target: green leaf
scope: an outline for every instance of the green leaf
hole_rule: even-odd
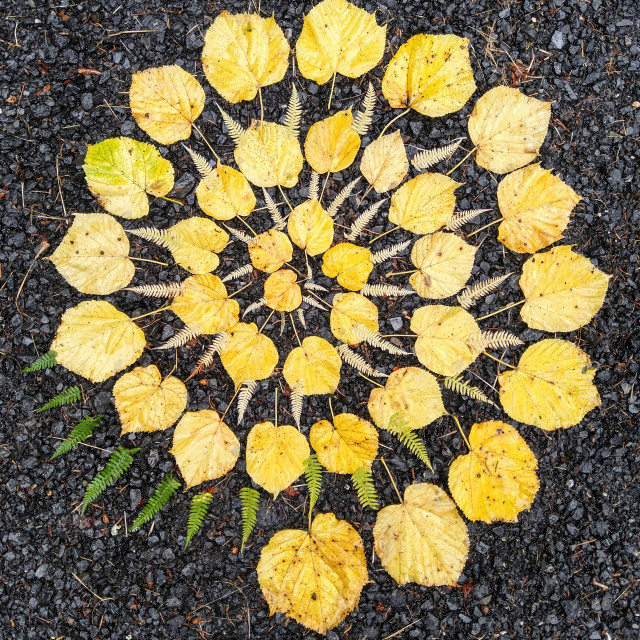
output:
[[[166,504],[181,486],[179,482],[170,474],[165,477],[160,483],[156,489],[153,495],[147,503],[142,509],[134,522],[130,531],[135,531],[155,517],[155,516]]]
[[[55,367],[57,363],[56,361],[57,353],[54,351],[49,351],[49,352],[41,356],[34,361],[27,367],[22,369],[20,373],[28,373],[38,371],[49,368]]]
[[[100,415],[92,419],[90,416],[84,417],[72,430],[67,437],[59,445],[56,449],[51,458],[52,460],[76,448],[81,443],[91,436],[94,430],[98,425],[104,415]]]
[[[50,409],[82,401],[82,395],[79,387],[74,385],[49,400],[45,405],[35,411],[39,413]]]
[[[195,535],[197,534],[200,529],[207,514],[213,495],[205,490],[194,495],[191,502],[190,511],[188,519],[186,543],[183,549],[186,549]]]
[[[258,491],[249,487],[243,487],[240,491],[239,496],[241,504],[242,526],[242,533],[241,554],[255,526],[257,521],[257,514],[260,503],[260,495]]]

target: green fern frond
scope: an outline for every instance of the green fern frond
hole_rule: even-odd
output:
[[[311,454],[304,462],[304,474],[309,494],[310,503],[309,506],[309,526],[311,523],[312,512],[315,506],[321,490],[323,470],[316,454]]]
[[[352,481],[359,501],[364,508],[369,508],[373,510],[378,510],[379,506],[377,493],[370,468],[366,466],[360,466],[352,476]]]
[[[243,487],[240,491],[239,496],[241,504],[242,530],[241,554],[243,552],[245,545],[254,529],[257,521],[257,514],[260,504],[260,493],[255,489],[248,487]]]
[[[35,411],[38,413],[51,409],[81,401],[82,399],[82,395],[79,387],[74,385],[75,386],[70,387],[54,397],[47,401],[45,405]]]
[[[85,492],[82,503],[81,514],[84,514],[86,508],[110,486],[114,484],[132,464],[133,460],[133,455],[141,449],[139,448],[128,449],[120,445],[110,456],[104,468],[93,479],[88,486]]]
[[[462,379],[461,375],[459,374],[455,376],[445,377],[443,382],[445,387],[446,388],[462,395],[491,405],[496,406],[494,402],[489,399],[480,389],[470,384],[469,381]]]
[[[94,418],[87,416],[80,421],[72,430],[67,437],[59,445],[56,449],[51,458],[52,460],[76,448],[79,444],[83,442],[90,436],[98,425],[103,415],[100,415]]]
[[[49,352],[41,356],[34,361],[27,367],[22,369],[20,373],[28,373],[38,371],[56,366],[57,362],[56,363],[57,353],[54,351],[49,351]]]
[[[400,413],[396,413],[391,418],[386,429],[393,434],[409,451],[425,464],[432,472],[433,470],[424,442],[420,438],[410,427],[407,421]]]
[[[164,477],[156,489],[154,493],[145,506],[144,506],[135,520],[130,530],[131,532],[135,531],[155,517],[155,516],[166,504],[181,486],[179,482],[170,474]]]
[[[189,517],[188,518],[186,542],[184,548],[185,550],[200,529],[207,514],[213,495],[205,490],[194,495],[191,502]]]

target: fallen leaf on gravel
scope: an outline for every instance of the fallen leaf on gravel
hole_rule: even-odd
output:
[[[337,388],[340,378],[341,359],[333,346],[325,340],[316,336],[311,336],[304,339],[301,346],[294,348],[288,355],[283,368],[283,375],[288,385],[293,389],[298,382],[303,383],[302,390],[302,395],[327,394],[333,394]]]
[[[332,302],[332,308],[330,316],[330,325],[333,335],[342,342],[351,345],[359,344],[362,340],[362,336],[357,332],[356,327],[360,325],[375,333],[379,332],[378,317],[378,310],[375,304],[363,295],[356,293],[341,293],[335,295]]]
[[[282,269],[270,275],[265,282],[264,287],[264,291],[266,303],[271,309],[284,312],[290,312],[298,308],[302,302],[302,292],[297,282],[297,274],[289,269]]]
[[[288,236],[284,233],[273,229],[253,237],[249,246],[249,253],[251,262],[256,269],[263,271],[267,273],[272,273],[278,270],[287,262],[291,261],[293,257],[293,248]]]
[[[334,225],[333,220],[325,211],[318,201],[314,199],[303,203],[295,207],[291,212],[288,219],[287,229],[292,241],[300,248],[305,250],[312,257],[326,252],[332,244],[334,235]]]
[[[169,247],[176,262],[190,273],[199,274],[207,274],[216,269],[220,263],[217,253],[222,251],[227,245],[229,241],[229,235],[211,220],[201,217],[193,217],[179,222],[167,230],[167,234],[175,241],[174,245]]]
[[[344,242],[331,247],[323,256],[322,271],[329,278],[336,278],[341,286],[352,291],[358,291],[365,285],[374,266],[371,260],[371,252],[366,248]]]
[[[217,220],[229,220],[237,216],[247,216],[255,209],[256,199],[249,183],[242,173],[229,166],[219,163],[208,176],[201,179],[196,190],[196,196],[200,207],[204,213]]]
[[[314,171],[319,174],[342,171],[352,164],[361,145],[360,137],[353,127],[354,121],[350,108],[315,123],[310,128],[306,138],[304,146],[305,158]]]
[[[374,189],[378,193],[386,192],[398,186],[407,174],[409,165],[404,144],[400,132],[396,130],[377,139],[366,147],[361,160],[360,169],[363,175]]]

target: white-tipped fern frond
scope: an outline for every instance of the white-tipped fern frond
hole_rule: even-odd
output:
[[[360,181],[360,176],[349,183],[344,187],[341,190],[336,196],[330,205],[327,210],[327,214],[331,217],[335,217],[340,207],[346,200],[351,194],[356,185]]]
[[[261,308],[266,304],[267,300],[263,297],[248,306],[243,313],[243,318],[248,314]]]
[[[243,242],[249,246],[254,243],[254,238],[253,238],[243,231],[230,227],[227,225],[223,225],[235,238]]]
[[[377,265],[386,260],[392,259],[396,257],[411,244],[412,240],[409,240],[392,245],[386,249],[371,254],[370,259],[373,264]]]
[[[182,246],[182,241],[174,236],[167,230],[150,227],[145,227],[141,228],[127,230],[127,233],[147,240],[161,247],[166,248],[172,251]]]
[[[214,172],[213,168],[205,157],[183,144],[184,149],[189,153],[194,164],[196,168],[202,179],[206,179]]]
[[[493,349],[505,349],[511,347],[524,345],[524,343],[519,337],[505,330],[500,330],[495,332],[487,331],[477,332],[469,338],[468,343],[471,348],[479,351],[483,351]]]
[[[145,296],[150,297],[172,298],[184,293],[185,287],[185,282],[175,282],[173,283],[167,283],[143,285],[125,288],[125,290]]]
[[[223,278],[221,280],[223,283],[230,282],[243,277],[251,273],[252,273],[254,266],[250,263],[238,268],[231,272]]]
[[[303,302],[307,303],[307,304],[320,310],[326,310],[325,306],[323,306],[320,302],[313,298],[308,296],[303,296],[302,298]]]
[[[443,383],[446,388],[459,394],[491,405],[496,406],[494,402],[489,399],[483,391],[476,387],[471,385],[467,380],[464,380],[460,374],[444,378]]]
[[[355,352],[346,344],[343,344],[336,347],[336,350],[343,361],[358,371],[368,376],[381,378],[388,377],[387,374],[378,371],[369,365],[363,357]]]
[[[235,144],[237,145],[245,132],[245,129],[218,105],[217,105],[222,115],[223,121],[226,126],[230,136]]]
[[[309,193],[308,200],[319,200],[320,188],[320,176],[316,171],[312,171],[309,184]]]
[[[360,323],[354,325],[353,330],[354,335],[360,340],[372,346],[383,350],[394,355],[404,356],[410,354],[402,349],[393,344],[389,341],[383,338],[377,333],[369,329]]]
[[[298,319],[302,327],[306,329],[306,323],[303,310],[300,306],[296,311]]]
[[[381,297],[385,296],[390,297],[398,297],[407,295],[411,295],[416,293],[413,289],[394,285],[384,284],[370,284],[366,283],[359,292],[361,295],[375,297]]]
[[[451,217],[447,222],[445,226],[447,230],[452,231],[458,230],[465,224],[473,220],[482,214],[493,210],[491,209],[471,209],[452,213]]]
[[[313,282],[309,280],[308,280],[304,282],[303,288],[310,291],[324,292],[328,292],[328,290],[324,287]]]
[[[292,90],[285,117],[284,125],[292,136],[297,138],[300,132],[299,130],[302,113],[302,108],[298,93],[294,85],[292,85]]]
[[[353,119],[353,129],[361,136],[365,136],[372,122],[374,111],[376,98],[374,88],[371,82],[369,82],[368,88],[364,99],[362,103],[362,111],[356,112]]]
[[[155,350],[166,350],[180,347],[185,345],[186,343],[202,334],[201,329],[187,326],[179,331],[163,344],[155,348]]]
[[[240,390],[238,395],[237,416],[237,424],[239,425],[242,421],[249,403],[258,387],[258,382],[254,380],[246,380]]]
[[[193,371],[190,376],[190,378],[195,376],[211,366],[214,358],[226,345],[231,337],[229,333],[225,332],[217,333],[213,341],[212,341],[198,361]]]
[[[464,309],[468,309],[476,303],[479,299],[484,297],[496,289],[507,279],[513,274],[509,273],[504,275],[486,279],[480,282],[470,286],[467,286],[457,297],[457,301]]]
[[[411,160],[411,164],[415,169],[420,171],[425,170],[440,162],[447,160],[452,157],[459,147],[464,138],[460,138],[442,147],[433,149],[425,150],[415,155]]]
[[[358,217],[352,224],[349,233],[345,235],[345,240],[352,242],[356,240],[362,233],[381,207],[386,202],[386,198],[373,204]]]
[[[266,206],[274,224],[274,229],[281,231],[286,227],[286,221],[280,212],[275,202],[266,189],[263,188],[263,192]]]
[[[297,426],[300,430],[303,405],[304,392],[305,384],[304,379],[299,380],[292,386],[290,400],[293,416]]]

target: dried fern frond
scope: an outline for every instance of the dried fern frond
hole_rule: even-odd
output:
[[[483,213],[491,211],[493,209],[471,209],[458,212],[454,212],[448,221],[445,226],[448,231],[455,231],[461,228],[465,224],[473,220]]]
[[[202,334],[201,330],[198,328],[187,326],[179,331],[163,344],[155,348],[155,350],[166,350],[180,347],[185,345],[186,343]]]
[[[160,483],[152,496],[147,503],[142,509],[131,527],[130,531],[133,532],[154,518],[157,513],[161,510],[181,486],[179,482],[169,473]]]
[[[361,177],[358,177],[352,181],[342,188],[340,192],[336,196],[330,205],[327,210],[327,214],[331,217],[335,217],[340,207],[351,194],[356,185],[359,181]]]
[[[238,412],[237,421],[238,426],[242,421],[249,403],[258,387],[258,382],[254,380],[246,380],[239,391],[237,411]]]
[[[187,527],[187,534],[184,549],[186,549],[201,527],[207,514],[213,495],[205,490],[194,495],[191,501]]]
[[[302,326],[302,327],[306,329],[306,323],[304,315],[304,313],[301,307],[299,307],[296,311],[298,318],[299,321]]]
[[[184,149],[189,153],[194,164],[196,168],[202,179],[206,179],[214,172],[213,168],[205,157],[183,144]]]
[[[359,292],[359,293],[366,296],[379,297],[385,296],[390,297],[398,297],[407,295],[411,295],[416,293],[413,289],[394,285],[382,284],[370,284],[366,283]]]
[[[320,302],[311,297],[307,296],[302,296],[302,300],[309,305],[323,311],[327,310],[326,309]]]
[[[464,396],[495,406],[495,403],[489,399],[483,391],[476,387],[471,385],[467,380],[464,380],[460,374],[444,378],[443,383],[446,388]]]
[[[407,241],[395,244],[384,250],[371,254],[370,259],[373,264],[378,264],[386,260],[393,259],[411,244],[412,240],[407,240]]]
[[[252,273],[254,266],[250,263],[231,271],[228,275],[221,279],[222,282],[229,282],[243,277],[251,273]]]
[[[87,416],[80,421],[72,430],[69,434],[58,446],[51,457],[52,460],[78,447],[78,445],[91,436],[94,430],[98,425],[103,416],[101,415],[94,418]]]
[[[515,346],[520,346],[524,344],[522,340],[513,334],[504,330],[494,332],[486,331],[478,332],[472,335],[468,342],[469,346],[479,351],[494,349],[504,349]]]
[[[249,487],[244,487],[240,490],[239,497],[241,504],[242,532],[241,553],[243,552],[245,545],[254,529],[257,521],[257,514],[260,504],[260,495],[258,491]]]
[[[309,456],[303,463],[305,480],[308,488],[310,504],[309,505],[309,523],[311,522],[312,512],[317,502],[320,492],[322,484],[323,470],[322,466],[319,461],[315,453]]]
[[[172,298],[184,293],[185,287],[185,282],[174,282],[172,283],[150,284],[125,288],[125,290],[148,297],[153,297]]]
[[[236,145],[238,144],[242,136],[245,132],[245,129],[218,105],[217,105],[221,113],[224,123],[228,130],[230,136]]]
[[[309,184],[309,200],[318,200],[320,192],[320,176],[316,171],[312,171]]]
[[[373,204],[359,216],[352,224],[349,233],[345,235],[345,239],[351,242],[355,241],[362,233],[381,207],[386,202],[386,198]]]
[[[368,89],[362,104],[362,111],[357,112],[354,116],[352,128],[360,135],[365,136],[372,122],[374,111],[376,98],[374,88],[371,82],[369,82]]]
[[[266,304],[267,301],[265,297],[261,298],[257,301],[249,305],[245,310],[242,317],[244,318],[247,314],[257,310],[261,308]]]
[[[249,246],[253,244],[254,240],[253,238],[243,231],[230,227],[227,225],[223,225],[235,238],[243,242]]]
[[[328,292],[328,289],[311,281],[312,280],[308,280],[304,282],[303,288],[311,291],[324,292]]]
[[[286,227],[286,221],[280,212],[275,202],[267,191],[267,190],[263,188],[263,192],[266,206],[270,214],[274,224],[274,229],[281,231]]]
[[[218,354],[226,345],[231,337],[229,333],[221,332],[217,335],[212,342],[207,348],[204,354],[201,356],[189,378],[190,379],[212,365],[214,356]]]
[[[290,404],[291,402],[292,414],[299,430],[300,429],[301,423],[301,416],[303,408],[303,404],[305,381],[302,379],[296,382],[291,389]]]
[[[149,241],[161,247],[173,250],[181,245],[180,241],[170,235],[166,230],[149,227],[145,227],[141,228],[127,230],[127,233],[131,234]]]
[[[386,351],[394,355],[409,355],[409,353],[396,346],[389,341],[383,338],[377,333],[369,329],[360,323],[354,325],[353,332],[360,341],[363,341],[372,346]]]
[[[37,414],[47,410],[82,401],[82,394],[80,388],[75,385],[66,389],[46,402],[43,406],[36,410]]]
[[[425,444],[422,440],[410,427],[408,423],[402,414],[397,413],[392,416],[386,429],[395,436],[402,444],[408,448],[410,452],[420,460],[433,472],[433,468],[428,455]]]
[[[285,117],[284,125],[292,136],[298,137],[300,132],[299,130],[302,113],[302,107],[300,102],[299,95],[294,85],[292,85],[292,90]]]
[[[438,163],[449,159],[456,152],[464,138],[460,138],[440,148],[425,150],[415,155],[411,160],[412,165],[417,171],[425,170]]]
[[[373,510],[378,510],[379,506],[377,493],[370,468],[366,466],[360,466],[351,477],[358,500],[364,508],[369,508]]]
[[[28,373],[38,371],[49,368],[55,367],[57,363],[56,359],[58,354],[52,350],[38,358],[25,368],[21,369],[21,373]]]
[[[467,286],[457,297],[457,301],[464,309],[468,309],[480,299],[484,297],[496,289],[507,279],[512,275],[511,271],[509,274],[486,279],[480,282],[470,286]]]
[[[363,374],[373,377],[389,377],[385,374],[376,370],[367,363],[362,356],[356,353],[346,344],[342,344],[335,348],[341,358],[344,362]]]

